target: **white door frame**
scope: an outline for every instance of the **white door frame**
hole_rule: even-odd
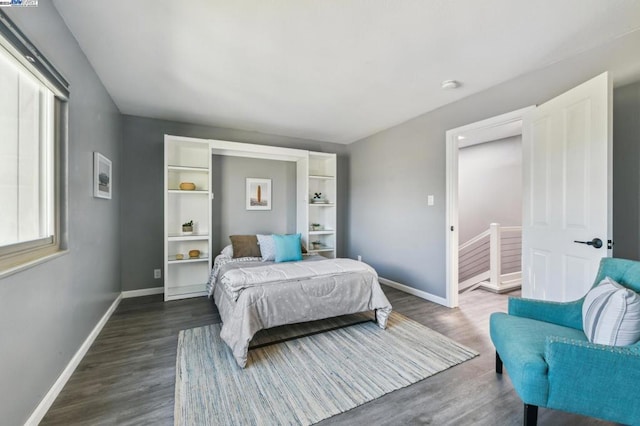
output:
[[[530,106],[524,108],[480,121],[446,131],[446,194],[447,198],[446,205],[446,277],[447,281],[446,300],[446,306],[453,308],[458,306],[458,261],[459,234],[458,189],[458,136],[473,131],[495,127],[523,120],[526,114],[536,106]]]

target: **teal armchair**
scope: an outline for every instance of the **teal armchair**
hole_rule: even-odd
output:
[[[616,347],[589,343],[583,331],[582,316],[583,299],[567,303],[550,302],[517,298],[509,298],[508,313],[493,313],[490,319],[490,335],[496,349],[496,372],[501,374],[504,365],[519,396],[524,401],[524,425],[536,426],[538,407],[557,409],[626,424],[640,424],[640,342],[630,346]],[[630,289],[640,293],[640,262],[621,259],[603,258],[593,286],[608,276]]]

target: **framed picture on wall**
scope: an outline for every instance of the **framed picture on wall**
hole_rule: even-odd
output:
[[[255,178],[246,178],[246,210],[271,210],[272,203],[271,198],[272,191],[271,184],[271,179]]]
[[[111,199],[112,197],[112,162],[108,158],[97,152],[94,152],[94,197],[100,198]]]

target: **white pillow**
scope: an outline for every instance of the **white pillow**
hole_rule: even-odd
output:
[[[606,277],[595,287],[588,292],[585,298],[582,309],[584,331],[590,342],[600,344],[614,346],[625,346],[633,344],[640,340],[640,296],[633,291],[624,287],[609,277]]]
[[[221,252],[222,255],[226,257],[233,258],[233,249],[232,245],[226,245]]]
[[[276,255],[276,248],[274,240],[272,235],[267,235],[257,234],[258,244],[259,244],[263,262],[268,261],[275,261]]]

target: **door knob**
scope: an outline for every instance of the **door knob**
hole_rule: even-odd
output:
[[[575,243],[585,244],[591,246],[592,246],[597,249],[601,248],[603,245],[603,244],[602,240],[598,238],[595,238],[590,241],[580,241],[574,240]]]

